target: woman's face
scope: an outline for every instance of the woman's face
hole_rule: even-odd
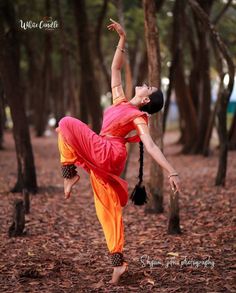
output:
[[[147,104],[150,101],[149,96],[150,95],[154,92],[158,90],[157,89],[156,87],[150,87],[145,84],[143,86],[139,86],[135,87],[135,96],[138,98],[140,98],[140,104],[143,105]]]
[[[145,84],[143,86],[139,86],[135,87],[135,96],[142,97],[147,97],[153,93],[153,92],[157,91],[157,88],[155,87],[150,87]]]

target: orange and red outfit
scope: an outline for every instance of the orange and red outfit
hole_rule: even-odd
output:
[[[102,128],[99,136],[85,124],[79,120],[71,117],[65,117],[59,121],[58,134],[58,144],[61,157],[61,164],[65,165],[74,164],[83,167],[90,175],[90,179],[93,190],[95,205],[97,216],[102,226],[105,236],[107,245],[110,253],[122,252],[124,244],[124,227],[122,217],[122,209],[126,204],[128,200],[128,186],[126,181],[119,177],[123,170],[126,162],[127,154],[125,142],[137,142],[141,140],[138,135],[129,138],[125,138],[129,132],[136,129],[140,133],[139,129],[142,123],[147,124],[147,114],[139,110],[128,102],[122,94],[122,90],[117,87],[113,89],[113,105],[107,108],[104,113]]]

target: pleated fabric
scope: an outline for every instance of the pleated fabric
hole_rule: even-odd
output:
[[[75,164],[84,168],[90,175],[90,179],[93,190],[96,213],[99,220],[102,226],[109,252],[122,252],[124,244],[124,227],[122,217],[122,208],[127,204],[128,198],[128,185],[126,181],[119,177],[123,170],[126,162],[127,154],[125,142],[135,142],[140,140],[137,135],[131,138],[124,138],[130,131],[134,129],[133,120],[138,117],[144,117],[147,119],[146,115],[135,107],[126,102],[121,104],[109,107],[104,113],[104,117],[101,131],[99,135],[90,129],[86,124],[79,120],[71,117],[65,117],[60,120],[57,130],[59,134],[58,139],[58,143],[62,164]]]

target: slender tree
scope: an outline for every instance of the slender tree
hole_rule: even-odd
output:
[[[213,129],[215,125],[216,120],[216,116],[219,106],[223,88],[223,78],[221,78],[221,80],[219,84],[219,88],[216,101],[211,112],[211,115],[209,119],[209,122],[207,126],[206,134],[204,142],[203,150],[203,154],[204,156],[208,156],[210,152],[210,141],[212,134]],[[216,66],[217,70],[221,76],[223,73],[223,61],[217,49],[216,45],[214,41],[212,41],[212,46],[214,53],[216,61]]]
[[[233,0],[228,0],[225,5],[216,17],[213,19],[212,23],[215,25],[219,22],[222,17],[231,5]]]
[[[41,61],[42,61],[40,49],[39,51],[38,47],[37,38],[35,34],[35,33],[28,32],[24,34],[22,34],[22,42],[25,47],[27,59],[28,59],[28,86],[27,90],[28,96],[28,108],[32,114],[32,120],[34,127],[37,123],[38,109],[38,104],[42,99],[42,79],[43,77],[41,73]]]
[[[5,115],[4,114],[5,110],[4,99],[4,95],[3,88],[1,83],[1,79],[0,81],[0,150],[3,150],[4,134]]]
[[[78,111],[77,109],[76,98],[74,87],[74,77],[72,73],[70,57],[70,50],[68,41],[65,29],[65,24],[63,14],[63,9],[61,9],[61,0],[56,0],[56,7],[58,18],[60,25],[59,29],[60,31],[59,39],[60,41],[61,65],[61,73],[59,77],[60,79],[60,92],[54,93],[55,104],[59,103],[57,111],[57,121],[62,118],[65,114],[68,109],[72,115],[76,115]],[[56,83],[58,84],[58,79]]]
[[[156,24],[155,5],[155,1],[143,0],[144,13],[145,23],[145,33],[147,49],[148,59],[148,63],[149,83],[160,88],[161,84],[161,64],[159,42],[158,29]],[[153,203],[154,205],[152,211],[159,212],[163,212],[163,173],[160,167],[152,162],[151,167],[150,177],[151,179],[149,183],[150,189],[153,199]],[[173,234],[177,234],[181,233],[179,222],[179,216],[178,193],[174,194],[170,194],[169,218],[168,233]],[[151,122],[151,133],[154,140],[161,150],[163,147],[163,126],[162,124],[163,116],[160,111],[155,118]],[[159,178],[157,183],[156,178]],[[151,211],[148,208],[147,211]]]
[[[197,136],[197,118],[196,113],[190,93],[190,92],[185,79],[184,68],[184,60],[183,55],[184,47],[183,38],[185,31],[185,13],[186,5],[185,1],[180,0],[176,0],[174,4],[173,13],[173,26],[171,46],[173,70],[173,85],[179,110],[180,118],[180,128],[182,132],[181,135],[181,142],[183,142],[183,153],[190,153],[195,143],[195,139]]]
[[[13,189],[13,191],[20,191],[24,188],[32,192],[36,192],[37,188],[34,160],[30,138],[29,132],[29,128],[25,112],[24,97],[21,87],[20,74],[20,46],[18,34],[14,7],[12,1],[6,1],[0,0],[0,44],[1,42],[0,51],[0,72],[4,90],[11,112],[13,123],[13,132],[16,150],[18,169],[17,183]]]
[[[235,111],[233,119],[229,132],[228,137],[229,135],[229,149],[232,150],[236,150],[236,111]]]
[[[143,42],[141,38],[137,35],[136,43],[135,48],[131,53],[131,56],[133,56],[133,62],[130,63],[133,64],[132,69],[133,81],[133,85],[143,84],[142,83],[143,80],[142,80],[140,84],[138,81],[138,77],[139,77],[141,73],[145,73],[145,70],[147,73],[147,66],[144,65],[147,63],[146,52],[146,50],[142,48],[143,46]],[[140,67],[143,62],[143,58],[145,58],[146,63],[144,63],[142,67]]]
[[[44,44],[43,61],[42,72],[41,70],[42,78],[42,93],[41,100],[36,101],[37,106],[37,110],[35,114],[36,120],[35,128],[36,130],[36,135],[41,137],[44,133],[47,125],[49,112],[49,102],[51,98],[51,94],[52,72],[52,62],[51,58],[52,50],[52,40],[51,33],[48,29],[48,31],[45,31]],[[51,5],[50,0],[45,0],[45,10],[47,15],[51,15]]]
[[[128,42],[126,42],[125,46],[126,52],[125,61],[124,59],[125,65],[125,94],[127,98],[127,99],[131,99],[133,94],[133,81],[130,63],[130,58],[128,48]],[[118,11],[118,15],[119,21],[123,28],[126,30],[124,14],[123,0],[116,0],[117,9]],[[125,178],[130,160],[132,151],[133,151],[135,145],[133,144],[128,144],[127,149],[128,147],[128,153],[127,162],[125,166],[125,168],[122,174],[122,178]]]
[[[221,94],[219,100],[219,106],[217,110],[218,124],[218,130],[220,143],[219,160],[218,169],[216,178],[215,183],[217,185],[225,185],[227,166],[228,142],[227,126],[226,122],[227,118],[226,114],[227,112],[227,106],[233,89],[234,81],[235,69],[233,61],[230,55],[226,46],[222,40],[219,34],[214,27],[210,21],[208,16],[195,0],[188,0],[189,3],[206,29],[210,31],[212,39],[213,39],[221,57],[223,58],[226,64],[224,71],[220,73],[221,83],[223,86],[223,79],[226,73],[229,77],[229,81],[227,87],[221,87]]]
[[[93,58],[90,47],[89,24],[87,17],[87,13],[84,0],[74,0],[74,11],[77,25],[79,48],[80,70],[81,83],[80,84],[80,106],[81,110],[80,117],[85,123],[89,123],[87,113],[90,113],[90,118],[92,122],[92,127],[94,131],[99,132],[101,127],[101,123],[102,111],[100,103],[99,88],[95,78]]]
[[[107,90],[110,90],[110,75],[106,66],[104,58],[104,54],[102,52],[101,38],[103,25],[104,19],[106,15],[108,6],[108,0],[103,0],[103,4],[99,15],[96,29],[96,37],[95,41],[96,43],[96,47],[97,53],[101,68],[105,77],[105,79]]]
[[[169,85],[167,90],[165,103],[164,107],[163,120],[163,133],[165,132],[166,128],[167,114],[168,116],[169,107],[171,99],[171,94],[173,87],[173,82],[174,70],[176,63],[177,60],[175,59],[176,60],[172,60],[172,63],[169,70]]]
[[[161,84],[161,80],[160,73],[161,69],[160,56],[159,40],[158,29],[156,23],[155,0],[143,0],[144,16],[146,47],[147,46],[149,84],[158,88],[160,88]],[[151,162],[150,179],[149,185],[152,196],[153,201],[151,209],[158,213],[163,212],[163,174],[162,170],[155,162]],[[160,112],[154,115],[151,119],[150,126],[150,131],[154,141],[159,147],[161,150],[163,147],[162,124],[162,113]],[[147,210],[151,210],[149,206]]]
[[[206,135],[207,129],[206,125],[208,125],[210,116],[211,96],[210,71],[210,47],[209,32],[205,30],[200,21],[196,16],[195,18],[195,26],[197,31],[198,45],[196,55],[193,60],[195,76],[197,76],[197,81],[192,81],[195,83],[197,91],[195,94],[198,98],[198,119],[197,136],[195,139],[195,144],[193,147],[193,153],[203,153],[204,142]],[[201,7],[209,17],[213,2],[213,0],[198,0],[199,4]]]

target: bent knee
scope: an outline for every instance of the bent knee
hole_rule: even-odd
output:
[[[58,124],[59,126],[60,127],[64,127],[69,125],[67,124],[70,124],[74,118],[73,118],[69,116],[64,116],[66,117],[61,118]]]

